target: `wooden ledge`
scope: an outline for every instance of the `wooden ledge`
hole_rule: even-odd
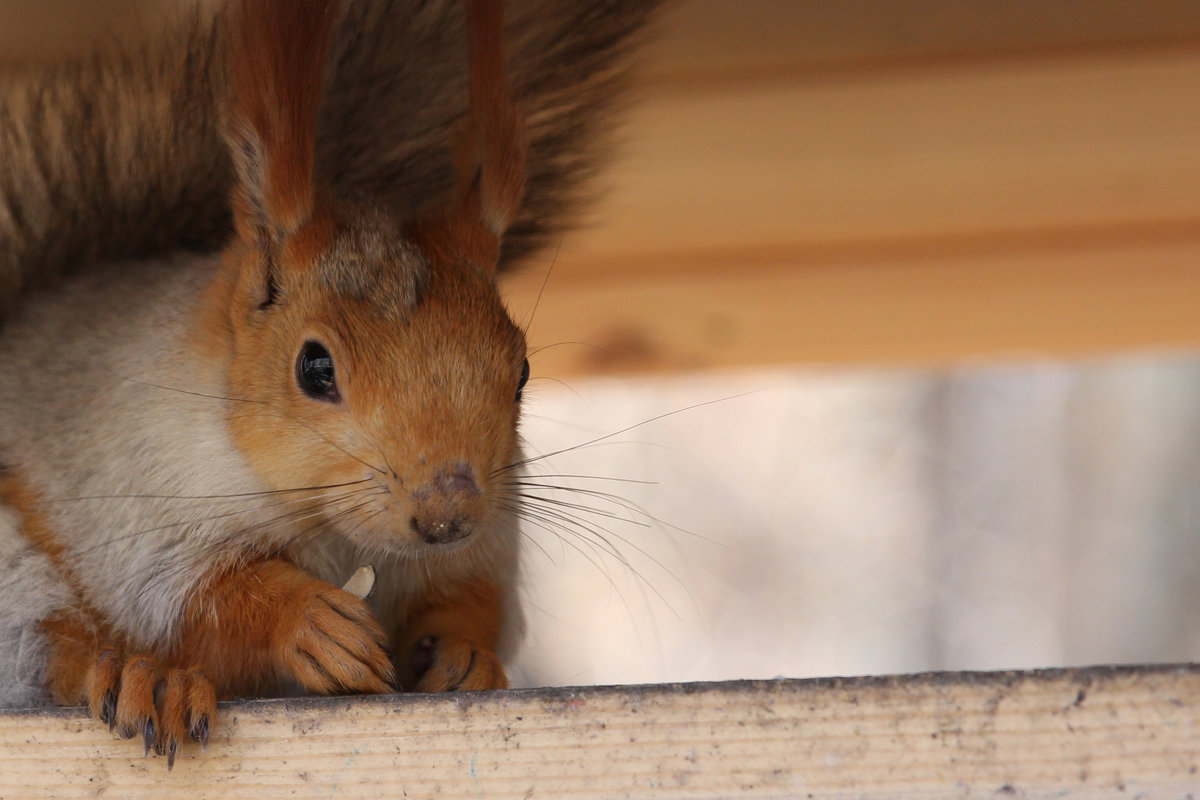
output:
[[[891,677],[549,689],[478,693],[257,701],[226,704],[206,754],[188,745],[169,774],[163,758],[142,758],[137,744],[116,739],[76,708],[0,714],[0,798],[171,797],[271,798],[514,797],[572,798],[817,797],[1117,797],[1200,798],[1200,665],[985,673],[936,673]]]

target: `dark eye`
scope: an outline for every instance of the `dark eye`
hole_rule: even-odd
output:
[[[515,397],[515,402],[520,402],[523,392],[523,390],[530,376],[530,368],[528,359],[524,359]]]
[[[296,366],[296,379],[300,388],[311,398],[335,402],[339,401],[340,397],[335,380],[335,374],[333,360],[327,349],[317,342],[309,341],[303,345],[298,356]]]

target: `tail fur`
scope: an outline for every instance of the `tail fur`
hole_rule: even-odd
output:
[[[43,72],[0,77],[0,323],[24,292],[98,261],[151,257],[178,250],[209,251],[220,248],[231,235],[230,196],[234,172],[220,129],[228,106],[221,22],[194,12],[164,41],[135,53],[101,55]],[[451,142],[467,108],[464,14],[460,0],[350,0],[334,33],[314,144],[318,182],[341,193],[370,197],[403,220],[416,219],[453,198],[456,187]],[[587,196],[585,186],[603,154],[629,51],[655,11],[657,0],[510,0],[505,9],[509,72],[528,147],[524,193],[505,234],[501,270],[514,265],[578,218]]]

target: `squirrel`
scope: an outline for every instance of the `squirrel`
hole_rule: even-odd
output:
[[[657,3],[635,0],[494,0],[230,0],[214,16],[195,12],[161,41],[144,49],[9,75],[0,85],[0,328],[7,378],[0,385],[0,707],[80,704],[121,735],[173,760],[183,742],[207,742],[220,697],[488,689],[508,686],[503,663],[521,638],[522,616],[516,602],[522,457],[517,430],[528,365],[525,337],[498,296],[497,279],[576,219],[619,101],[629,54],[647,27]],[[339,588],[365,563],[376,575],[369,596]]]

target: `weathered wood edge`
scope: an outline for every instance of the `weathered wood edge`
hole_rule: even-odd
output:
[[[116,739],[77,709],[28,710],[0,714],[0,797],[155,797],[363,797],[975,797],[1200,797],[1200,665],[1188,664],[736,682],[533,689],[488,693],[254,700],[226,703],[207,754],[188,746],[169,775],[162,758],[143,758],[136,744]]]
[[[630,700],[666,694],[684,696],[714,691],[757,692],[791,688],[857,690],[960,686],[965,687],[1011,686],[1019,682],[1066,680],[1085,685],[1095,680],[1152,675],[1200,675],[1200,663],[1174,664],[1113,664],[1021,670],[977,671],[931,671],[897,674],[804,678],[745,679],[741,680],[545,687],[479,692],[460,692],[452,695],[416,694],[343,696],[309,696],[286,698],[241,699],[222,701],[219,705],[222,710],[256,714],[283,711],[297,713],[338,711],[352,705],[366,707],[383,704],[391,708],[397,704],[451,702],[457,707],[492,703],[501,698],[516,698],[546,702],[569,702],[582,696],[595,697],[615,696]],[[40,707],[27,709],[6,709],[0,712],[0,718],[25,718],[86,719],[86,710],[78,707]]]

